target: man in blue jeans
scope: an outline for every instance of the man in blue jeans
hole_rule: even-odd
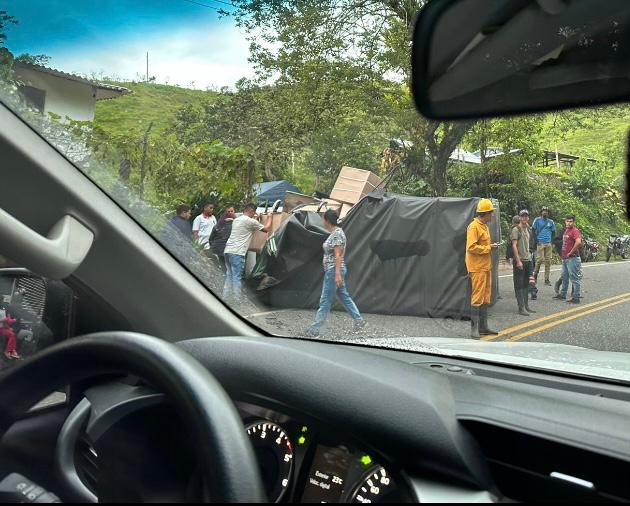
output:
[[[226,277],[223,292],[223,296],[224,300],[235,299],[237,300],[241,298],[241,279],[244,269],[246,256],[253,234],[257,231],[268,232],[271,225],[272,215],[268,215],[265,225],[262,225],[258,220],[254,219],[256,215],[256,205],[250,203],[245,206],[243,215],[237,218],[233,221],[231,234],[225,246],[224,255],[226,266]]]
[[[534,220],[532,227],[536,237],[537,249],[534,275],[537,281],[541,266],[544,262],[545,268],[545,285],[551,285],[550,278],[552,255],[553,247],[552,242],[552,238],[556,228],[555,222],[549,218],[549,211],[548,207],[543,207],[541,211],[541,215]]]
[[[582,241],[580,232],[575,225],[575,217],[570,215],[565,218],[566,229],[563,236],[562,251],[562,283],[559,294],[553,297],[557,299],[565,300],[567,295],[568,290],[569,278],[573,286],[573,295],[571,299],[566,302],[576,304],[580,303],[581,289],[581,279],[582,275],[581,266],[581,259],[579,255],[579,248]]]

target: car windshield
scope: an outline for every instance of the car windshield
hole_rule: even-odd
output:
[[[627,104],[490,119],[446,122],[425,119],[416,110],[410,91],[410,31],[424,0],[325,1],[181,0],[29,1],[3,0],[0,12],[0,101],[26,121],[144,227],[231,310],[268,334],[477,358],[630,381],[628,330],[630,229],[624,213],[624,142],[630,114]]]

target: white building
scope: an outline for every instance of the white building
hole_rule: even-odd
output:
[[[45,114],[52,113],[59,115],[63,119],[67,117],[77,121],[93,121],[95,112],[96,101],[116,98],[131,93],[127,88],[95,82],[82,77],[43,66],[24,63],[15,61],[14,70],[20,85],[20,91],[30,106]]]

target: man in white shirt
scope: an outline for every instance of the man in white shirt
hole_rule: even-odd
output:
[[[245,259],[253,234],[257,231],[268,232],[271,226],[271,214],[267,218],[264,226],[256,218],[256,206],[253,204],[246,204],[243,215],[237,218],[233,221],[232,230],[224,251],[224,256],[227,270],[223,293],[223,298],[226,299],[234,298],[239,299],[241,295],[241,279],[245,264]]]
[[[203,246],[204,252],[210,249],[209,238],[213,229],[217,223],[216,217],[213,215],[214,207],[213,202],[204,204],[202,213],[194,219],[192,231],[193,238],[197,243]]]

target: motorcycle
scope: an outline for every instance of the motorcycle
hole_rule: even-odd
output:
[[[628,259],[628,252],[630,244],[630,236],[626,235],[611,234],[608,240],[608,244],[606,252],[606,261],[608,262],[612,256],[620,256],[624,259]]]
[[[580,255],[582,262],[595,261],[599,253],[600,245],[596,240],[587,237],[584,240],[580,249]]]

